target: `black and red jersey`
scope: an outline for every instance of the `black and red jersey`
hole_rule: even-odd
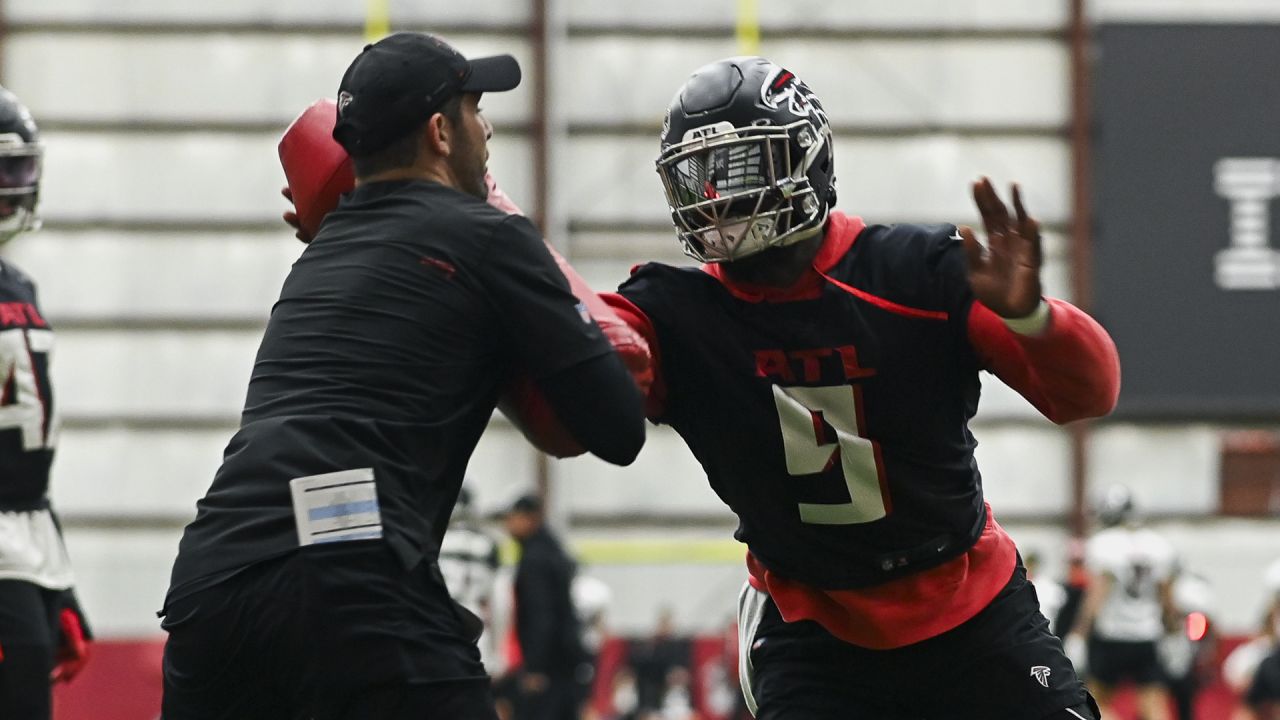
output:
[[[0,263],[0,510],[31,510],[45,505],[57,431],[57,419],[49,373],[49,356],[53,347],[53,332],[39,310],[34,282],[16,266],[6,261]]]
[[[753,580],[770,590],[787,620],[805,617],[822,621],[837,635],[870,646],[894,646],[916,631],[933,634],[950,628],[899,614],[912,603],[893,590],[931,595],[930,578],[944,578],[951,591],[961,590],[979,568],[984,577],[952,611],[972,617],[1008,580],[1014,566],[1014,545],[988,515],[968,423],[978,407],[980,369],[995,371],[1057,422],[1106,411],[1115,400],[1114,346],[1096,323],[1067,304],[1052,300],[1054,329],[1043,338],[1017,337],[970,293],[963,247],[953,226],[865,226],[861,220],[833,212],[812,271],[789,289],[746,287],[724,278],[716,265],[685,269],[651,263],[638,268],[610,300],[622,316],[649,336],[659,370],[649,406],[652,419],[673,426],[702,465],[715,492],[740,518],[736,537],[748,546]],[[909,632],[878,633],[874,617],[858,617],[862,598],[877,606],[900,606],[893,617],[913,626]],[[1068,346],[1059,362],[1081,362],[1081,369],[1027,373],[1049,349],[1058,353]],[[917,608],[949,625],[952,619],[936,606]],[[798,587],[797,604],[830,603],[835,608],[799,607],[785,596]]]
[[[637,270],[619,292],[648,315],[658,336],[667,403],[657,420],[675,427],[705,469],[714,490],[741,518],[737,535],[761,562],[782,575],[828,589],[866,587],[940,563],[968,549],[984,525],[980,475],[973,460],[974,440],[966,425],[978,406],[980,361],[966,340],[966,319],[971,298],[961,253],[949,227],[878,226],[867,228],[812,286],[794,291],[782,301],[721,283],[714,268],[676,268],[652,263]]]

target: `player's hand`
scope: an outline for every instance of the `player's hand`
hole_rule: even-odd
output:
[[[302,228],[297,212],[291,208],[283,213],[282,218],[286,223],[295,230],[295,237],[303,243],[310,243],[312,239]],[[293,196],[290,188],[286,185],[282,190],[282,194],[286,200],[293,204]]]
[[[1043,260],[1038,222],[1028,214],[1023,206],[1019,186],[1012,184],[1012,199],[1016,216],[1012,219],[989,179],[984,177],[972,185],[973,197],[981,214],[988,240],[985,249],[969,227],[958,227],[958,232],[963,240],[967,257],[969,283],[976,299],[1003,318],[1023,318],[1033,313],[1042,301],[1042,290],[1039,272]]]
[[[81,610],[72,593],[69,589],[66,593],[65,606],[59,611],[58,622],[59,640],[54,659],[56,664],[50,676],[53,682],[69,682],[82,670],[89,660],[91,635]]]

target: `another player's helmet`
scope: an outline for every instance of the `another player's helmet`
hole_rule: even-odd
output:
[[[762,57],[741,57],[724,59],[699,68],[677,92],[664,118],[658,167],[676,230],[687,254],[703,262],[734,261],[771,248],[798,242],[819,233],[836,198],[831,127],[818,97],[792,73]]]
[[[1134,516],[1135,510],[1131,492],[1125,487],[1121,485],[1112,485],[1107,490],[1097,508],[1098,521],[1105,527],[1113,527],[1132,520]]]
[[[14,94],[6,89],[0,87],[0,243],[6,242],[21,232],[38,229],[40,224],[37,208],[42,162],[43,147],[39,141],[38,129],[30,113]]]

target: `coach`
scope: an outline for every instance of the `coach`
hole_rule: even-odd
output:
[[[477,105],[481,93],[513,89],[521,71],[510,55],[467,60],[437,37],[402,32],[366,47],[347,69],[339,89],[334,137],[351,155],[358,185],[326,219],[287,277],[262,340],[249,384],[241,426],[182,540],[165,603],[164,716],[167,720],[218,718],[495,718],[475,641],[480,623],[449,598],[435,560],[470,456],[495,407],[504,378],[514,366],[532,377],[559,419],[582,446],[610,463],[631,463],[645,440],[640,392],[599,328],[578,303],[532,224],[486,205],[487,141],[492,131]]]

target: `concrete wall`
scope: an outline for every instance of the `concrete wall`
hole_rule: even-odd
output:
[[[274,144],[290,118],[317,97],[333,95],[342,70],[360,48],[364,4],[342,0],[219,1],[8,0],[1,81],[25,100],[45,130],[44,233],[16,241],[5,253],[40,279],[46,313],[60,330],[55,374],[65,425],[53,481],[87,604],[102,634],[151,634],[179,531],[211,477],[234,426],[259,334],[282,279],[300,248],[277,218],[284,207]],[[976,221],[966,183],[980,174],[1024,183],[1029,205],[1047,226],[1046,282],[1050,293],[1070,298],[1064,238],[1070,218],[1068,51],[1063,38],[1067,3],[1017,0],[760,1],[764,52],[796,72],[823,97],[835,125],[842,208],[873,221]],[[660,117],[675,88],[699,64],[734,53],[733,0],[628,2],[552,1],[555,35],[549,84],[555,125],[550,216],[556,241],[597,288],[613,287],[641,259],[681,261],[652,166]],[[1280,553],[1276,524],[1216,522],[1220,427],[1202,424],[1147,426],[1099,424],[1088,469],[1091,484],[1130,483],[1145,508],[1186,518],[1171,526],[1191,565],[1217,583],[1228,623],[1251,625],[1262,562]],[[556,516],[586,548],[626,525],[638,546],[693,532],[698,543],[726,537],[732,525],[677,437],[657,428],[636,466],[623,471],[588,458],[551,464]],[[998,512],[1052,560],[1070,498],[1067,436],[994,380],[975,426],[988,493]],[[723,549],[711,560],[693,565],[661,554],[593,568],[614,585],[620,627],[642,629],[664,602],[690,627],[717,624],[726,616],[742,572],[735,548]],[[392,1],[395,28],[438,30],[467,54],[512,52],[530,69],[529,4],[523,0],[423,3]],[[517,203],[532,203],[531,92],[529,82],[512,93],[486,97],[482,105],[497,127],[490,165]],[[497,507],[533,482],[536,458],[510,426],[497,420],[481,444],[470,468],[483,505]],[[1272,2],[1111,1],[1094,3],[1095,15],[1110,19],[1221,18],[1280,20]]]

